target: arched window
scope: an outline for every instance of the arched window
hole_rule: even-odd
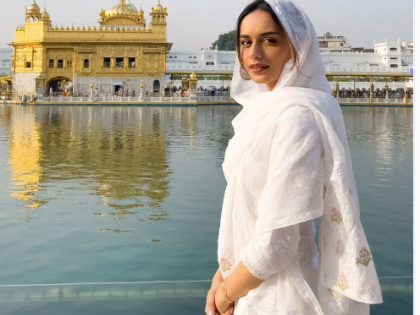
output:
[[[84,62],[84,68],[89,68],[89,59],[85,59]]]
[[[160,91],[160,82],[159,80],[155,80],[153,84],[153,92],[155,93],[159,93]]]

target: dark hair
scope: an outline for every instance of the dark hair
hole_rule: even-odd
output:
[[[239,16],[237,21],[236,32],[236,47],[238,58],[240,62],[242,67],[244,68],[241,54],[240,37],[240,27],[243,20],[246,16],[255,11],[262,11],[268,13],[272,18],[275,23],[281,28],[285,35],[292,51],[293,59],[293,65],[292,70],[296,65],[299,69],[299,57],[296,49],[292,43],[288,35],[284,29],[276,14],[272,9],[270,5],[264,0],[256,0],[251,3],[243,10]]]

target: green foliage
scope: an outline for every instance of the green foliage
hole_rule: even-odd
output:
[[[237,50],[236,49],[236,42],[235,44],[236,36],[236,30],[235,30],[219,35],[219,37],[212,45],[212,49],[215,49],[216,44],[218,46],[218,50],[229,51]]]

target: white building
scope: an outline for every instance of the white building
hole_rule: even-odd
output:
[[[11,71],[11,55],[13,51],[13,49],[11,48],[0,48],[0,76],[9,75]]]
[[[351,48],[347,42],[347,38],[344,36],[334,36],[330,33],[329,32],[325,34],[323,35],[325,36],[318,37],[318,41],[319,47],[321,52],[326,51],[349,51],[352,49]]]
[[[379,43],[373,42],[373,49],[355,48],[348,46],[346,38],[342,36],[328,38],[324,37],[317,37],[320,45],[320,51],[324,66],[326,72],[333,72],[388,73],[409,73],[413,65],[413,44],[407,44],[407,42],[402,42],[398,39],[396,43],[386,40]],[[236,55],[236,51],[219,51],[217,48],[213,50],[208,48],[197,51],[171,51],[167,56],[167,65],[166,69],[168,73],[180,72],[213,73],[233,73]],[[201,80],[198,85],[206,88],[209,86],[229,86],[230,81],[210,80],[203,81]],[[179,87],[182,83],[178,80],[173,83]],[[343,47],[342,51],[336,51],[339,47]],[[325,40],[327,44],[321,44]]]

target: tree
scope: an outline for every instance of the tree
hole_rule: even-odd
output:
[[[236,49],[236,31],[234,30],[220,35],[219,34],[219,38],[212,44],[212,49],[215,49],[216,45],[218,46],[218,50],[229,51],[237,50]]]

